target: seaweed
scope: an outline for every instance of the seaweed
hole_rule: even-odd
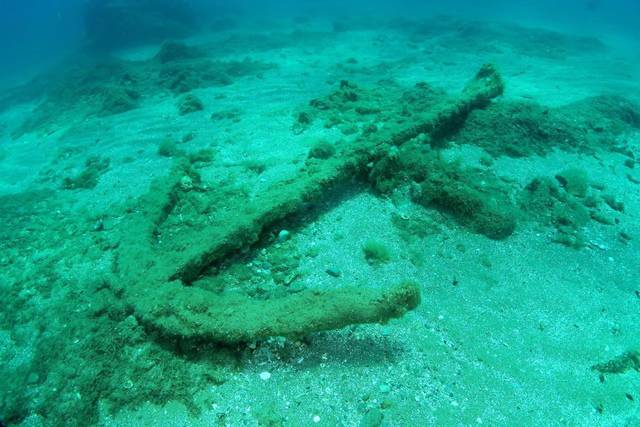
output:
[[[596,364],[591,367],[592,370],[600,371],[600,373],[617,374],[621,374],[630,370],[634,370],[640,372],[640,352],[636,351],[628,351],[606,362]]]
[[[556,178],[566,191],[571,195],[583,198],[586,197],[589,186],[589,180],[587,174],[584,170],[576,168],[569,168],[556,174]]]
[[[324,140],[320,140],[313,145],[309,151],[308,158],[312,159],[316,159],[325,160],[331,157],[336,154],[336,149],[334,145]]]
[[[92,189],[97,185],[101,176],[105,173],[109,166],[110,162],[108,158],[94,156],[86,159],[83,170],[76,175],[71,177],[64,177],[62,184],[62,188],[67,190],[86,189]]]
[[[164,44],[158,56],[145,61],[127,61],[110,58],[96,61],[78,61],[78,64],[64,64],[50,72],[35,79],[21,90],[27,91],[32,86],[37,86],[43,99],[28,118],[12,132],[12,138],[18,138],[29,131],[46,130],[54,125],[78,122],[92,116],[101,117],[123,113],[139,107],[144,94],[160,91],[168,91],[175,94],[185,94],[199,88],[231,84],[236,79],[244,76],[259,74],[275,66],[247,58],[241,61],[216,61],[203,56],[198,48],[187,47],[173,42]],[[188,98],[182,113],[197,111],[199,103]]]
[[[572,172],[559,179],[560,183],[565,183],[562,188],[549,178],[545,177],[535,178],[521,191],[518,202],[521,210],[528,218],[556,228],[556,235],[551,239],[555,242],[577,249],[585,246],[585,239],[582,233],[583,227],[592,219],[597,220],[601,214],[598,210],[598,199],[586,195],[585,182],[585,175],[580,172]],[[570,177],[576,175],[575,179]],[[573,181],[578,180],[577,184]]]
[[[600,96],[588,98],[565,106],[553,108],[545,107],[532,102],[508,101],[493,104],[484,109],[473,110],[465,125],[455,136],[457,143],[477,145],[493,156],[525,157],[535,154],[546,155],[556,148],[569,152],[594,153],[600,150],[617,151],[618,147],[612,143],[616,137],[640,128],[640,107],[627,99],[617,96]]]
[[[362,251],[366,261],[371,265],[378,265],[382,264],[387,263],[391,260],[391,253],[387,247],[382,243],[378,241],[373,240],[369,240],[364,243],[362,247]]]
[[[160,156],[167,157],[173,157],[181,155],[182,151],[178,147],[174,141],[168,138],[161,142],[158,146],[157,152]]]
[[[101,116],[106,116],[123,113],[138,107],[138,101],[141,96],[137,91],[121,87],[113,87],[111,88],[106,88],[102,92],[101,96],[103,97],[101,110],[97,113]]]
[[[454,163],[448,164],[439,160],[432,169],[430,174],[414,189],[413,198],[417,203],[427,206],[434,206],[454,216],[458,222],[475,232],[497,240],[503,239],[511,235],[515,231],[518,213],[508,196],[508,188],[499,182],[495,177],[482,171],[470,169],[463,169]]]
[[[194,165],[203,165],[208,164],[212,162],[215,156],[215,154],[213,150],[209,148],[204,148],[197,151],[189,153],[188,156],[189,162]]]
[[[204,109],[204,105],[199,98],[192,94],[187,94],[180,99],[178,105],[179,115],[185,115],[199,111],[201,111]]]

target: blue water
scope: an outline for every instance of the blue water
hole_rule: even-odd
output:
[[[235,1],[175,0],[176,3],[187,3],[201,22],[224,13],[235,12],[250,17],[278,16],[282,17],[306,14],[326,17],[369,15],[412,17],[423,15],[443,14],[476,19],[496,19],[610,37],[628,37],[640,41],[640,2],[633,0],[566,0],[560,1],[546,0],[534,1],[485,0],[416,1],[412,0],[380,1],[354,0],[350,1],[297,0],[293,1],[263,1],[241,0]],[[87,43],[84,13],[88,1],[82,0],[1,0],[0,6],[0,80],[9,75],[17,76],[51,63]]]

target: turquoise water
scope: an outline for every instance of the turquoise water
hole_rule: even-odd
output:
[[[638,53],[638,5],[628,1],[504,2],[289,2],[142,0],[36,1],[0,3],[0,241],[0,426],[556,426],[640,426],[639,260],[640,216],[640,57]]]

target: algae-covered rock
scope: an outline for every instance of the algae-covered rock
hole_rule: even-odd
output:
[[[448,165],[441,163],[438,169],[432,169],[427,177],[414,192],[414,201],[425,206],[434,206],[454,216],[458,222],[476,233],[482,234],[492,239],[503,239],[509,236],[515,231],[518,213],[506,194],[507,189],[494,179],[492,189],[490,184],[491,176],[469,169],[461,169],[454,165]],[[481,186],[484,181],[487,186]]]
[[[456,142],[463,144],[471,144],[481,147],[493,156],[505,155],[512,157],[522,157],[547,154],[555,148],[570,152],[580,152],[593,153],[598,150],[615,150],[616,146],[612,143],[618,136],[640,128],[640,107],[625,98],[611,96],[600,96],[585,99],[565,106],[550,108],[532,102],[514,101],[505,101],[491,104],[487,108],[474,110],[456,136]]]
[[[615,211],[620,212],[624,212],[624,202],[620,201],[616,196],[612,194],[607,193],[602,195],[602,197],[605,202],[609,207]]]
[[[336,149],[334,145],[324,140],[320,140],[313,145],[310,150],[308,156],[311,159],[316,159],[325,160],[331,157],[336,154]]]
[[[213,112],[210,117],[212,121],[217,121],[228,120],[234,123],[239,123],[242,119],[243,111],[239,109],[227,109],[229,110],[224,110]]]
[[[161,63],[165,63],[196,58],[202,56],[202,52],[197,48],[188,46],[184,43],[175,41],[167,41],[162,44],[159,51],[154,58]]]
[[[67,190],[84,189],[93,189],[98,183],[100,176],[108,169],[110,162],[109,158],[94,157],[86,159],[83,170],[75,176],[63,178],[62,187]]]
[[[377,265],[389,262],[391,259],[391,253],[389,249],[382,243],[378,241],[374,240],[368,240],[363,244],[362,249],[365,260],[371,265]]]
[[[116,59],[82,60],[63,64],[48,73],[35,78],[18,91],[35,92],[29,95],[36,100],[43,99],[21,125],[12,131],[12,137],[17,138],[25,133],[35,131],[47,131],[58,124],[68,126],[94,116],[102,117],[125,112],[140,107],[140,101],[145,94],[169,91],[175,94],[186,94],[197,88],[232,84],[235,79],[248,75],[261,73],[275,66],[247,58],[240,61],[215,61],[202,56],[197,48],[189,48],[183,53],[179,44],[166,44],[162,55],[168,55],[165,59],[155,58],[143,61],[128,61]],[[37,87],[39,91],[30,88]],[[188,110],[192,112],[192,106]]]
[[[204,109],[204,105],[199,98],[192,94],[188,94],[180,99],[178,107],[180,115],[184,115],[200,111]]]
[[[547,177],[540,177],[532,180],[522,191],[519,196],[519,206],[525,216],[542,224],[553,226],[557,233],[553,240],[566,246],[577,248],[584,246],[584,239],[582,235],[582,228],[587,224],[591,217],[589,211],[584,204],[584,200],[578,199]]]
[[[589,186],[589,180],[587,174],[584,170],[577,168],[570,168],[559,172],[556,176],[556,178],[566,191],[571,195],[583,198],[586,197]]]
[[[125,88],[120,86],[120,87],[105,88],[102,92],[101,96],[103,96],[102,107],[98,114],[104,116],[122,113],[134,109],[138,107],[138,101],[140,98],[140,94],[134,90]]]
[[[182,152],[174,141],[170,139],[165,139],[158,145],[158,149],[157,151],[160,156],[167,157],[173,157],[182,154]]]

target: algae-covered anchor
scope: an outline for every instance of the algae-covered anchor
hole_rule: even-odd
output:
[[[218,189],[205,192],[183,191],[180,183],[186,175],[197,188],[200,178],[186,159],[179,160],[169,176],[156,181],[147,195],[142,197],[126,220],[125,231],[114,264],[114,270],[122,279],[124,295],[139,320],[149,329],[165,337],[194,342],[208,341],[224,344],[233,344],[273,336],[296,336],[363,323],[382,323],[401,316],[420,303],[420,286],[414,282],[405,281],[386,289],[345,286],[337,289],[311,290],[265,299],[255,299],[245,295],[221,294],[190,285],[212,266],[220,263],[240,250],[251,246],[282,220],[301,211],[311,201],[321,199],[328,191],[356,177],[366,176],[372,165],[386,161],[392,146],[399,147],[407,143],[416,144],[421,134],[426,136],[419,140],[435,140],[457,131],[473,109],[482,107],[504,92],[503,81],[492,65],[484,65],[459,96],[454,98],[439,92],[428,92],[431,99],[410,117],[398,111],[387,118],[401,124],[364,132],[349,144],[342,144],[334,155],[301,169],[294,179],[274,183],[270,188],[251,197]],[[192,224],[188,227],[168,221],[176,207],[185,205],[194,210]],[[209,220],[197,222],[205,210]]]

